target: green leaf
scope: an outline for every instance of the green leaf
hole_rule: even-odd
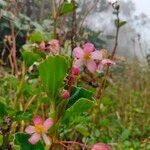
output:
[[[102,104],[105,106],[109,106],[113,105],[113,102],[109,97],[105,96],[107,97],[103,97],[102,100]]]
[[[5,117],[3,116],[7,115],[7,110],[6,105],[3,101],[2,102],[0,98],[0,117]]]
[[[20,146],[18,145],[14,145],[13,148],[15,150],[21,150]]]
[[[21,150],[44,150],[44,148],[43,144],[39,141],[37,144],[33,145],[28,142],[28,140],[31,136],[31,135],[20,133],[16,133],[14,139],[14,143],[15,145],[19,145]]]
[[[44,28],[43,29],[42,25],[39,24],[39,23],[31,21],[31,26],[33,26],[35,32],[43,32]]]
[[[74,120],[76,116],[77,117],[84,113],[85,112],[89,112],[87,111],[95,105],[93,101],[83,98],[82,98],[80,99],[76,102],[69,108],[65,111],[65,113],[63,117],[63,121],[69,121],[72,117]]]
[[[67,73],[68,67],[67,61],[66,61],[65,57],[58,55],[56,56],[50,56],[45,59],[44,62],[42,62],[39,66],[39,74],[42,81],[44,85],[49,96],[52,96],[53,99],[58,93],[59,89],[63,83],[63,81]]]
[[[3,143],[3,137],[0,133],[0,147]]]
[[[33,43],[39,43],[43,41],[44,41],[45,37],[44,38],[44,34],[37,32],[35,32],[31,34],[29,38],[29,41]]]
[[[31,113],[19,111],[17,111],[15,115],[15,118],[13,118],[17,121],[28,120],[32,118],[33,117]]]
[[[75,3],[63,2],[60,7],[59,12],[60,17],[61,16],[74,11],[77,7],[77,5]]]
[[[38,61],[41,57],[40,55],[35,53],[31,51],[22,51],[22,53],[21,53],[27,67],[31,66],[34,62]]]
[[[40,97],[39,100],[41,103],[48,103],[49,102],[49,98],[47,97]]]
[[[86,98],[90,100],[93,100],[92,95],[93,97],[93,93],[92,92],[87,90],[83,88],[77,87],[73,87],[71,93],[71,98],[70,98],[68,103],[66,107],[66,109],[67,109],[72,106],[75,102],[81,98]]]
[[[115,20],[115,23],[116,27],[120,27],[119,28],[123,26],[128,22],[120,20],[118,21],[119,20]]]
[[[109,126],[110,122],[108,119],[103,119],[100,121],[102,126],[107,127]]]
[[[122,139],[123,141],[128,139],[130,135],[130,130],[127,129],[123,131],[122,135]]]
[[[76,131],[80,132],[82,135],[86,137],[89,136],[88,128],[80,124],[75,127]]]

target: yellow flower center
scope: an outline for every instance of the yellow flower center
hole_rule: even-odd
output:
[[[39,124],[40,125],[35,125],[35,129],[36,133],[43,134],[41,133],[45,132],[45,130],[44,126]]]
[[[84,55],[84,59],[87,60],[89,60],[91,58],[91,54],[89,53],[85,53]]]

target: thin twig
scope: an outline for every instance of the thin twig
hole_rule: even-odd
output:
[[[35,95],[31,97],[25,105],[24,109],[24,113],[25,112],[32,102],[36,99],[37,95]]]
[[[72,48],[71,53],[71,58],[72,56],[73,49],[76,47],[75,39],[76,41],[76,34],[77,28],[76,15],[76,11],[75,9],[72,15],[72,25],[71,38],[71,50]],[[72,0],[72,3],[76,3],[74,2],[76,1]]]
[[[96,6],[97,6],[98,0],[88,9],[87,10],[84,16],[84,18],[81,23],[79,29],[80,30],[82,27],[87,17]],[[80,31],[78,31],[78,32],[79,32]]]
[[[102,98],[100,97],[102,97],[105,90],[105,86],[107,81],[109,77],[109,72],[110,66],[107,66],[105,74],[100,87],[98,89],[95,97],[97,98],[95,99],[99,99],[98,100]],[[119,21],[120,23],[119,14],[119,10],[118,8],[116,14],[117,18],[116,31],[115,40],[114,49],[113,47],[112,53],[110,59],[113,60],[117,49],[119,36],[119,28],[120,30]]]

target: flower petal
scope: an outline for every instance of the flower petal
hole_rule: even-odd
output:
[[[42,134],[43,139],[46,144],[46,145],[50,145],[51,143],[50,139],[49,138],[46,134]]]
[[[39,141],[41,136],[39,135],[41,134],[35,133],[27,140],[32,144],[35,144]]]
[[[98,72],[102,72],[102,71],[104,67],[104,65],[100,62],[98,65],[97,70]]]
[[[35,125],[40,124],[44,123],[43,122],[42,118],[39,116],[35,116],[33,120],[33,121]]]
[[[87,60],[86,66],[88,70],[92,73],[94,73],[96,71],[97,67],[97,66],[94,60],[89,60],[88,62]]]
[[[109,59],[103,59],[101,63],[104,65],[113,65],[115,63]]]
[[[101,52],[97,50],[93,52],[92,52],[91,56],[92,54],[92,59],[98,60],[102,60],[103,56]]]
[[[45,120],[43,124],[44,127],[47,131],[53,124],[53,119],[49,118]]]
[[[74,48],[73,52],[73,56],[77,58],[82,58],[84,54],[83,49],[79,47],[75,47],[77,48]]]
[[[87,43],[83,45],[83,51],[88,53],[93,52],[95,48],[93,44],[91,43]]]
[[[75,59],[74,64],[73,63],[74,67],[82,67],[83,63],[84,64],[82,59]]]
[[[29,133],[34,133],[35,131],[35,127],[30,125],[27,127],[26,126],[25,132],[31,134]]]

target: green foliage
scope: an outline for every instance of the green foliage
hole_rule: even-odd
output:
[[[148,144],[150,127],[149,126],[149,75],[149,68],[139,65],[134,63],[123,65],[120,69],[116,67],[116,70],[111,70],[115,75],[111,77],[109,86],[106,86],[105,96],[100,99],[100,104],[96,105],[95,99],[92,97],[94,93],[89,90],[90,89],[95,92],[97,88],[89,87],[88,83],[81,81],[83,78],[77,78],[80,80],[72,90],[70,100],[61,100],[60,92],[67,86],[65,82],[68,78],[67,74],[72,66],[72,57],[70,57],[71,42],[70,37],[72,37],[71,33],[72,25],[71,17],[67,17],[63,28],[64,32],[59,28],[62,22],[61,17],[74,12],[77,7],[76,3],[72,2],[63,1],[58,9],[57,7],[58,18],[56,18],[56,29],[61,45],[61,49],[60,53],[66,55],[64,56],[57,55],[55,56],[50,56],[39,50],[37,45],[43,41],[48,45],[47,42],[52,39],[54,27],[53,20],[48,19],[43,21],[42,18],[42,14],[40,14],[41,18],[39,18],[39,13],[33,15],[34,20],[40,20],[40,23],[34,21],[29,17],[17,11],[17,15],[13,18],[12,9],[6,9],[12,7],[11,4],[4,0],[0,0],[0,12],[2,12],[0,18],[0,52],[5,48],[9,56],[10,49],[10,45],[4,45],[3,42],[5,35],[11,35],[11,29],[13,24],[15,29],[17,56],[21,46],[22,50],[21,52],[24,62],[18,56],[17,58],[18,74],[12,75],[9,66],[10,65],[0,64],[0,146],[5,139],[7,147],[15,136],[13,150],[44,150],[44,143],[39,142],[34,145],[30,144],[27,139],[32,136],[27,134],[17,133],[30,124],[31,119],[35,115],[39,115],[45,119],[51,116],[54,120],[54,125],[50,131],[50,136],[56,133],[55,137],[59,136],[61,140],[72,140],[77,139],[88,145],[91,145],[100,142],[112,143],[112,149],[118,149],[129,150],[150,149],[150,145]],[[73,44],[79,45],[88,41],[95,44],[97,50],[107,46],[102,32],[93,31],[85,27],[79,29],[77,38],[73,38]],[[16,121],[17,124],[15,135],[10,132],[10,123],[15,123]],[[115,20],[115,25],[120,28],[126,24],[126,21],[119,20]],[[36,5],[36,9],[32,8],[35,13],[41,5],[40,0],[33,0],[32,2]],[[45,1],[44,8],[44,16],[48,11],[48,15],[44,18],[49,18],[49,14],[53,14],[45,9],[50,1]],[[83,20],[83,16],[77,13],[77,17],[75,22],[82,25],[79,19]],[[109,34],[106,39],[114,39],[115,37]],[[9,133],[6,138],[2,135],[6,131]],[[26,41],[28,33],[31,35],[28,38],[27,44],[23,45]],[[98,74],[101,80],[105,72],[105,70],[104,73]],[[20,12],[25,12],[30,7],[26,6],[26,8]],[[17,2],[17,7],[24,2]],[[82,87],[86,87],[88,89],[80,88]],[[52,99],[54,103],[50,103]]]
[[[58,95],[58,92],[60,88],[63,84],[63,81],[67,74],[68,68],[68,64],[66,59],[65,58],[65,57],[57,55],[58,56],[50,56],[45,59],[39,66],[39,74],[42,81],[44,85],[49,96],[53,98],[57,95]]]
[[[19,111],[16,111],[15,115],[14,116],[14,120],[19,121],[17,122],[24,120],[25,121],[31,119],[32,119],[33,116],[32,113]]]
[[[20,133],[16,133],[14,139],[14,143],[15,145],[19,145],[20,146],[20,150],[44,150],[44,147],[42,143],[40,142],[38,142],[38,143],[34,145],[29,143],[28,140],[31,136],[31,135]]]
[[[91,101],[87,99],[83,98],[80,99],[74,103],[71,107],[66,110],[64,115],[63,117],[63,121],[68,122],[70,120],[74,120],[79,116],[86,112],[88,112],[90,108],[91,108],[95,105],[94,102]]]
[[[33,43],[39,43],[45,40],[43,39],[45,38],[43,33],[35,32],[31,34],[29,38],[29,41]]]
[[[90,91],[83,88],[75,87],[73,87],[71,93],[71,98],[70,98],[68,103],[67,104],[66,109],[68,109],[70,107],[77,101],[81,98],[86,98],[90,100],[93,100],[92,95],[93,97],[93,93]]]
[[[0,133],[0,146],[2,146],[3,142],[3,137]]]
[[[7,113],[6,103],[5,105],[4,100],[4,99],[0,97],[0,117],[4,117]]]
[[[25,65],[28,67],[31,67],[29,66],[33,65],[34,62],[38,62],[42,60],[43,58],[44,60],[46,56],[44,52],[40,51],[38,48],[35,48],[31,45],[33,44],[27,44],[23,45],[21,51],[22,49],[21,53],[24,61],[25,61]]]
[[[87,127],[83,125],[79,124],[76,126],[75,125],[75,130],[79,132],[80,133],[85,137],[89,136],[90,133],[89,132]]]
[[[14,24],[18,30],[19,29],[21,31],[26,31],[30,30],[30,20],[31,22],[30,18],[25,15],[24,15],[20,13],[19,12],[18,16],[15,21]]]
[[[75,3],[63,2],[60,7],[59,10],[59,14],[60,16],[65,15],[69,13],[74,11],[77,7],[77,5]]]
[[[35,53],[32,51],[22,51],[22,55],[23,59],[24,60],[27,67],[32,66],[30,65],[34,65],[32,64],[37,61],[41,58],[39,54]]]
[[[128,130],[124,130],[122,134],[122,140],[127,140],[128,139],[130,135],[130,131]]]
[[[115,23],[116,27],[120,27],[124,26],[127,22],[126,21],[118,20],[120,21],[116,20],[115,19]]]

